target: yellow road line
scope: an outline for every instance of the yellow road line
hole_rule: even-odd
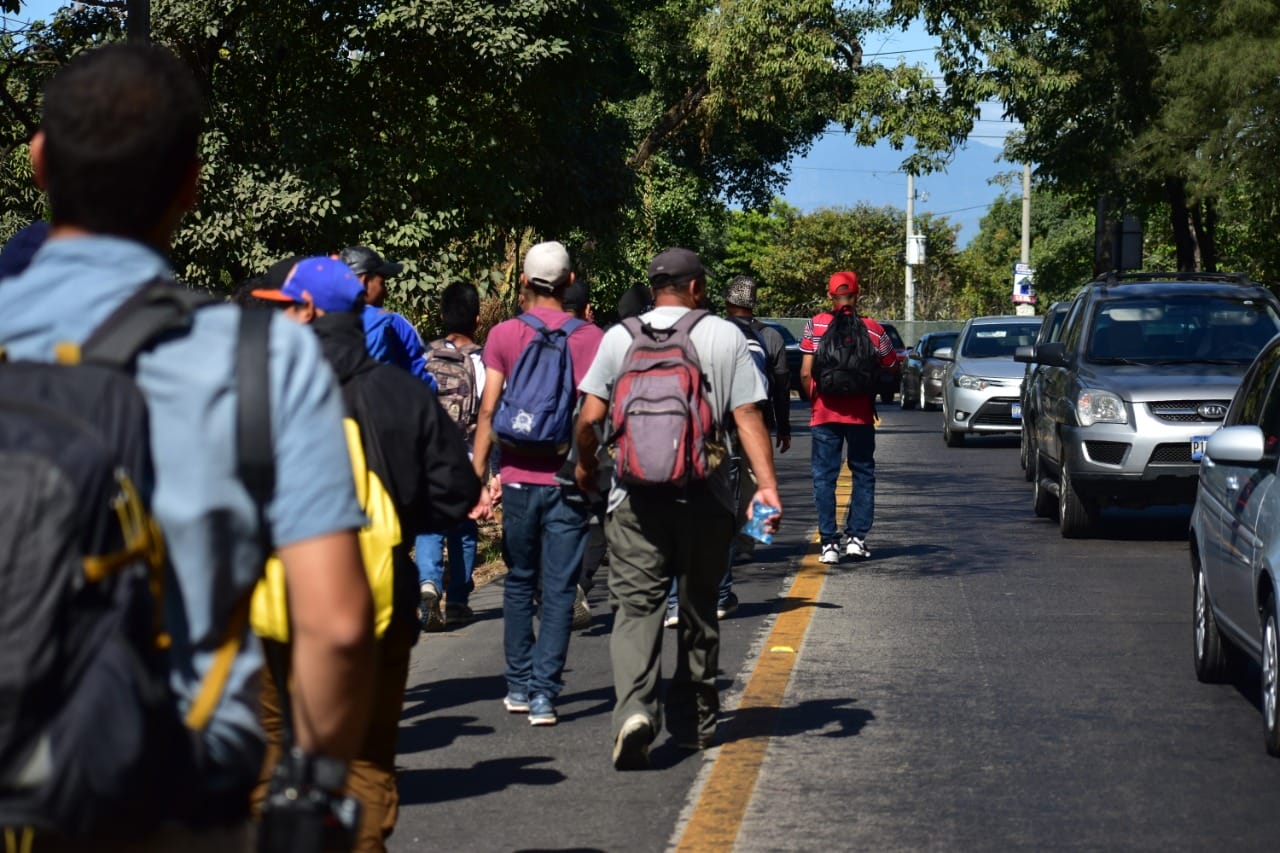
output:
[[[789,589],[783,598],[779,614],[743,692],[732,722],[726,728],[724,741],[676,849],[684,853],[732,850],[757,780],[791,674],[823,585],[827,567],[818,560],[819,548],[814,547],[806,554]],[[852,482],[847,468],[843,468],[837,487],[837,509],[847,504]],[[820,547],[819,537],[815,532],[814,543]]]

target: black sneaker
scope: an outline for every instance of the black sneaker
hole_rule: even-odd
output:
[[[717,618],[722,620],[737,610],[739,605],[739,601],[737,597],[733,592],[729,592],[726,596],[719,601],[717,605]]]
[[[446,603],[444,610],[444,621],[446,627],[460,627],[471,623],[474,619],[474,613],[468,605],[460,603]]]

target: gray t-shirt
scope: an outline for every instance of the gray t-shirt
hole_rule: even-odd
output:
[[[736,407],[765,401],[766,391],[763,379],[749,351],[743,333],[728,321],[709,315],[695,325],[690,336],[709,386],[708,402],[719,426]],[[633,338],[622,324],[616,324],[606,332],[594,360],[579,386],[579,391],[609,400],[614,385],[623,370],[625,356]],[[641,315],[642,322],[661,329],[669,328],[690,309],[677,306],[662,306]],[[737,504],[730,490],[727,465],[721,465],[711,480],[710,486],[717,499],[733,513]],[[609,509],[615,508],[626,495],[625,489],[615,477],[609,500]]]
[[[147,401],[155,477],[152,511],[163,531],[172,569],[166,581],[165,621],[172,640],[173,686],[185,711],[225,634],[228,614],[263,572],[256,556],[257,511],[236,470],[235,432],[236,386],[234,371],[240,309],[230,304],[200,309],[189,334],[165,341],[139,356],[135,378]],[[276,545],[286,545],[335,531],[358,529],[367,521],[355,497],[352,472],[342,425],[343,403],[337,384],[312,332],[277,315],[270,330],[269,380],[276,469],[275,494],[265,511]],[[140,286],[158,276],[173,277],[165,258],[141,244],[119,238],[96,236],[51,240],[42,247],[25,273],[0,282],[0,342],[11,359],[52,361],[55,343],[81,342]],[[262,737],[258,720],[257,678],[262,662],[259,644],[248,634],[204,738],[213,761],[240,773],[257,768]]]

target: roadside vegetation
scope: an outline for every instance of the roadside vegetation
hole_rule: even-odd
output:
[[[1064,295],[1093,271],[1095,212],[1129,213],[1144,223],[1146,266],[1190,270],[1240,270],[1267,282],[1280,271],[1280,172],[1273,167],[1280,137],[1274,81],[1280,72],[1280,10],[1248,0],[1210,0],[1179,4],[1047,0],[835,2],[831,0],[640,0],[505,2],[478,0],[277,0],[152,0],[152,37],[178,51],[198,72],[209,103],[202,202],[178,235],[174,253],[181,276],[197,285],[223,290],[288,254],[366,243],[408,265],[392,283],[391,302],[432,332],[434,295],[453,279],[479,282],[492,321],[515,310],[517,259],[533,240],[562,238],[607,310],[657,249],[680,244],[698,247],[715,278],[754,272],[763,284],[761,314],[808,315],[832,268],[854,268],[864,276],[868,311],[893,317],[902,303],[903,210],[862,206],[800,212],[777,201],[791,161],[832,128],[867,146],[885,138],[903,151],[903,168],[927,175],[971,132],[980,102],[1001,101],[1026,130],[1006,147],[1012,177],[1023,160],[1035,164],[1032,259],[1042,300]],[[26,142],[38,124],[40,85],[56,67],[85,46],[123,37],[125,0],[88,0],[28,29],[4,20],[0,48],[0,239],[45,212],[26,163]],[[945,217],[921,216],[915,225],[928,237],[928,263],[916,270],[918,319],[950,318],[1006,310],[1020,234],[1020,192],[1011,179],[1009,193],[992,207],[969,247],[955,247],[956,228]],[[942,80],[894,55],[877,56],[863,47],[918,16],[941,41]],[[23,0],[0,0],[0,8],[25,18]]]

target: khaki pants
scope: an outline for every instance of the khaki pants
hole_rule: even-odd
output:
[[[709,740],[714,733],[719,704],[716,682],[720,644],[716,605],[733,528],[732,514],[709,495],[697,495],[685,501],[639,494],[629,496],[607,517],[605,528],[611,555],[609,587],[615,613],[610,650],[617,704],[613,712],[612,733],[615,739],[623,723],[632,713],[643,712],[661,728],[665,711],[667,729],[681,741]],[[677,582],[680,609],[677,663],[665,699],[665,710],[659,703],[662,622],[672,578]]]
[[[392,834],[398,815],[398,795],[395,772],[395,760],[399,725],[416,626],[402,625],[403,620],[393,619],[385,635],[378,640],[374,701],[369,727],[358,757],[349,764],[346,793],[361,803],[361,816],[355,851],[359,853],[380,853],[385,850],[385,840]],[[254,815],[258,814],[265,799],[270,773],[281,757],[282,721],[278,687],[268,671],[264,669],[262,692],[262,723],[267,736],[267,749],[259,784],[254,790],[252,804]]]

